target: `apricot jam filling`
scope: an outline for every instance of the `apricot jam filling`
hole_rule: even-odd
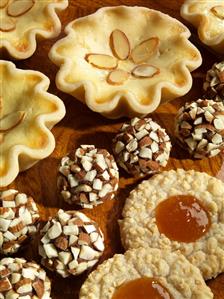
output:
[[[113,296],[112,299],[164,299],[173,299],[173,297],[169,294],[168,290],[164,287],[155,279],[154,278],[142,277],[143,278],[136,279],[125,283],[118,287]]]
[[[210,216],[208,212],[198,199],[193,196],[187,195],[176,195],[178,196],[173,196],[161,202],[156,208],[155,214],[156,218],[156,223],[159,231],[165,235],[171,240],[188,243],[194,242],[202,237],[209,229],[211,225],[211,221]]]

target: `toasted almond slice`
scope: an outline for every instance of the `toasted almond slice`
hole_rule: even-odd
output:
[[[105,69],[109,70],[114,69],[117,67],[117,60],[113,56],[102,54],[97,54],[91,53],[86,55],[86,60],[91,64],[96,67],[100,69]]]
[[[107,76],[107,81],[109,84],[116,85],[121,85],[128,79],[130,74],[129,73],[125,71],[120,69],[117,69],[109,73],[108,78]]]
[[[32,0],[27,0],[23,1],[19,0],[14,0],[14,1],[10,3],[7,9],[7,14],[10,16],[17,17],[22,15],[29,11],[33,6],[35,2]]]
[[[13,20],[9,18],[4,18],[1,20],[0,27],[0,31],[7,32],[13,31],[16,27],[14,20]]]
[[[145,78],[150,78],[160,73],[160,69],[152,65],[148,64],[143,64],[135,67],[132,71],[132,75],[136,77]]]
[[[4,132],[10,130],[15,127],[21,123],[25,115],[25,111],[18,111],[11,113],[7,115],[1,119],[0,120],[0,132]]]
[[[152,37],[142,42],[134,48],[131,52],[131,56],[134,63],[139,64],[144,62],[148,60],[156,51],[158,47],[159,43],[159,38],[157,37]]]
[[[0,0],[0,8],[4,8],[8,3],[9,0]]]
[[[211,11],[213,14],[221,19],[224,19],[224,6],[222,5],[218,5],[213,7],[212,6]]]
[[[129,57],[130,53],[130,43],[127,37],[124,32],[118,29],[117,29],[113,31],[110,36],[110,43],[111,49],[115,57],[116,57],[121,60],[125,60]]]

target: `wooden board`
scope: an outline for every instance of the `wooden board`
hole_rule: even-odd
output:
[[[21,173],[10,187],[13,187],[34,197],[40,208],[42,220],[46,220],[50,215],[54,215],[58,208],[71,209],[72,207],[64,203],[57,194],[56,185],[56,177],[58,165],[61,157],[74,148],[81,144],[94,144],[99,147],[108,149],[111,152],[111,141],[124,119],[116,120],[109,120],[91,111],[85,106],[68,95],[57,90],[54,81],[57,69],[48,58],[48,51],[57,39],[65,35],[62,30],[61,36],[56,39],[39,41],[37,50],[31,58],[15,63],[19,68],[39,70],[45,74],[50,78],[51,82],[49,91],[57,95],[64,101],[67,111],[65,118],[52,130],[56,139],[56,148],[51,156],[38,163],[28,171]],[[222,177],[222,157],[219,156],[214,158],[196,161],[189,158],[189,156],[178,147],[173,136],[173,118],[178,108],[186,101],[194,100],[202,94],[202,79],[206,71],[218,59],[213,54],[209,53],[206,49],[199,47],[203,57],[203,63],[202,67],[193,73],[194,84],[192,90],[185,96],[170,103],[160,107],[156,112],[152,114],[152,118],[166,128],[172,140],[173,146],[170,160],[166,169],[175,169],[180,168],[204,171],[214,176]],[[137,181],[128,176],[121,170],[120,177],[120,188],[117,196],[117,200],[109,201],[91,210],[84,210],[84,212],[98,222],[104,233],[106,241],[106,249],[102,258],[101,262],[117,253],[124,252],[121,245],[117,220],[121,217],[121,213],[124,202],[129,193],[136,185]],[[121,5],[138,5],[160,10],[182,21],[179,10],[183,0],[140,0],[136,1],[130,0],[70,0],[69,8],[60,14],[63,26],[74,19],[94,12],[99,8],[103,6]],[[76,277],[64,279],[49,272],[47,273],[52,280],[52,295],[53,299],[59,299],[63,298],[70,299],[77,299],[80,287],[89,273]],[[224,274],[219,276],[214,280],[207,283],[213,289],[215,299],[224,299]],[[39,261],[36,243],[35,241],[29,245],[28,250],[21,252],[21,256]]]

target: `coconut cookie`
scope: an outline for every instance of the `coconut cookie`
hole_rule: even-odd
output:
[[[128,250],[124,255],[120,254],[116,254],[113,258],[107,260],[91,273],[81,288],[79,299],[120,299],[124,298],[133,299],[137,298],[146,299],[150,298],[167,299],[206,299],[213,298],[213,294],[206,285],[198,269],[194,266],[181,254],[177,252],[172,252],[165,250],[161,250],[149,248],[140,248],[136,249]]]
[[[17,69],[13,63],[1,60],[0,63],[0,133],[0,187],[6,186],[14,180],[20,171],[28,169],[35,163],[51,154],[55,146],[55,141],[50,129],[64,117],[65,113],[65,109],[62,101],[54,95],[47,92],[50,82],[48,78],[40,72],[29,70],[23,70]]]
[[[204,173],[197,172],[192,170],[186,171],[179,169],[176,171],[172,170],[156,175],[152,178],[143,182],[134,190],[131,193],[125,204],[123,212],[123,220],[120,220],[121,237],[125,249],[150,246],[149,247],[179,251],[187,257],[189,261],[200,269],[205,279],[209,279],[224,271],[224,204],[223,200],[224,196],[224,183],[219,180]]]
[[[68,5],[68,0],[50,0],[46,1],[34,0],[1,0],[0,5],[0,52],[6,50],[12,58],[20,59],[24,59],[32,56],[36,49],[36,35],[40,36],[44,38],[52,38],[57,36],[61,30],[61,24],[56,12],[56,11],[65,9]]]
[[[96,13],[73,21],[65,29],[67,36],[57,42],[50,51],[49,56],[52,61],[60,67],[56,80],[57,87],[61,90],[70,94],[84,103],[91,109],[110,118],[117,118],[121,116],[131,116],[145,115],[155,110],[161,103],[185,94],[190,90],[192,83],[190,72],[201,65],[201,57],[199,51],[189,42],[190,32],[184,25],[177,20],[158,11],[142,7],[133,7],[119,6],[99,9]]]
[[[223,54],[224,50],[224,4],[223,0],[185,0],[185,1],[181,8],[181,16],[188,21],[194,25],[198,30],[198,34],[201,41],[205,44],[209,46],[219,53]]]

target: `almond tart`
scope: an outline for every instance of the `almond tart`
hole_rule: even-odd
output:
[[[187,93],[192,85],[191,71],[199,67],[202,61],[200,53],[189,41],[190,32],[184,25],[175,19],[158,11],[142,7],[133,7],[119,6],[102,8],[95,13],[91,15],[77,19],[68,24],[65,30],[67,36],[54,44],[50,51],[49,56],[52,61],[60,67],[56,80],[57,87],[61,90],[72,95],[77,99],[86,104],[89,108],[110,118],[117,118],[123,116],[133,117],[147,114],[155,110],[159,104]]]
[[[64,10],[68,5],[68,0],[50,0],[46,1],[32,0],[0,0],[0,53],[6,52],[12,57],[16,59],[24,59],[32,56],[36,49],[36,35],[40,36],[44,38],[52,38],[58,35],[61,30],[61,24],[55,10]]]
[[[224,54],[224,0],[218,0],[186,0],[181,8],[181,16],[186,20],[192,24],[197,28],[199,37],[202,42],[203,43],[219,53]]]
[[[55,146],[55,142],[54,137],[50,130],[53,126],[63,118],[65,114],[65,110],[63,102],[57,97],[47,92],[50,82],[48,78],[40,72],[29,70],[23,70],[17,69],[13,63],[6,61],[0,61],[0,86],[2,87],[0,93],[0,187],[8,185],[15,179],[19,172],[28,169],[39,160],[44,158],[51,154]]]

